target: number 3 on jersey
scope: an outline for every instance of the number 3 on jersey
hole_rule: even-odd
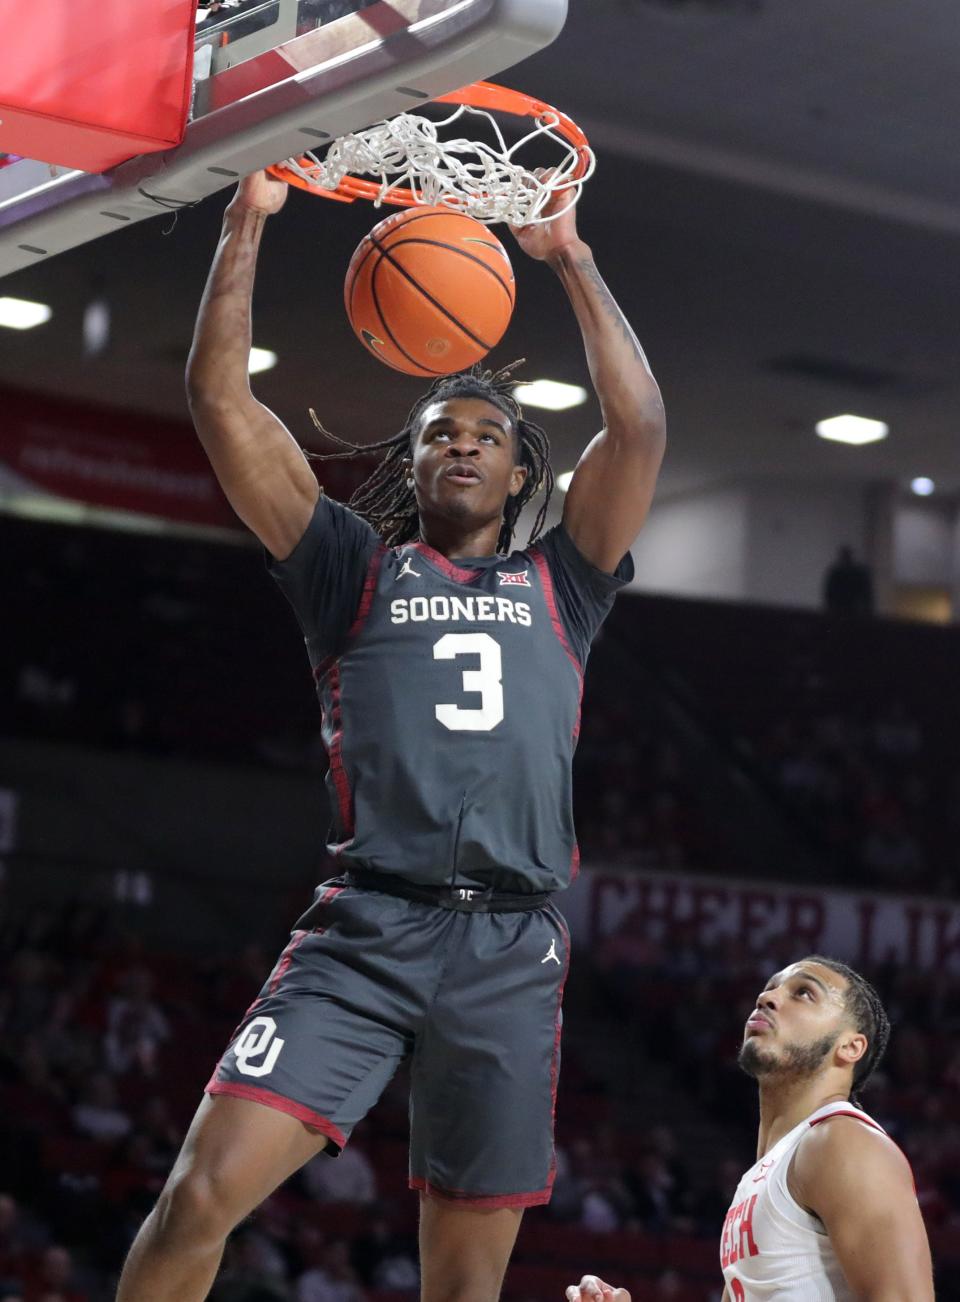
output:
[[[464,692],[480,694],[480,706],[469,709],[456,704],[438,704],[435,708],[436,719],[447,729],[455,731],[490,731],[504,719],[504,702],[502,682],[502,659],[500,646],[492,636],[486,633],[447,633],[434,644],[433,655],[435,660],[452,660],[462,655],[474,655],[479,657],[479,668],[463,670],[462,683]]]

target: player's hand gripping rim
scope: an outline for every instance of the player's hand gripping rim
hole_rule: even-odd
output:
[[[628,1290],[612,1286],[603,1281],[596,1276],[588,1274],[582,1277],[579,1285],[571,1285],[566,1288],[565,1293],[566,1302],[631,1302],[631,1296]]]
[[[548,261],[566,248],[575,246],[580,243],[576,225],[575,192],[568,189],[555,192],[543,210],[543,216],[550,217],[549,221],[522,226],[510,225],[510,229],[523,251],[535,260]],[[537,168],[534,173],[540,179],[548,181],[554,169]]]

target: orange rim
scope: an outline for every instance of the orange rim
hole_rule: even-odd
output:
[[[590,161],[590,151],[587,137],[574,121],[551,105],[518,91],[483,80],[439,96],[432,103],[460,104],[489,111],[539,119],[549,117],[556,119],[555,130],[567,140],[577,153],[577,163],[570,177],[572,183],[586,175]],[[379,182],[347,174],[335,189],[326,189],[316,185],[299,175],[282,162],[266,168],[269,174],[316,196],[348,203],[361,199],[381,202],[400,207],[412,207],[420,202],[419,193],[407,187],[391,187],[382,194]],[[310,158],[301,155],[296,161],[303,168],[312,166]]]

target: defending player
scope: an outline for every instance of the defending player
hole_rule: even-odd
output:
[[[429,1302],[495,1302],[524,1207],[548,1201],[553,1179],[553,1111],[559,1063],[560,1003],[568,959],[567,931],[549,896],[568,883],[577,863],[570,788],[584,662],[593,636],[632,567],[627,554],[649,508],[666,437],[660,396],[639,344],[578,237],[572,208],[549,224],[516,232],[522,248],[558,273],[580,325],[605,427],[583,453],[564,504],[563,523],[523,551],[510,551],[519,509],[550,477],[544,433],[525,421],[503,377],[471,375],[441,381],[415,406],[403,431],[380,444],[385,459],[346,509],[323,495],[301,450],[277,418],[252,397],[247,378],[253,274],[264,222],[285,202],[285,186],[258,173],[244,181],[229,206],[198,320],[188,372],[189,401],[199,435],[231,504],[272,555],[271,568],[301,621],[321,700],[334,822],[331,845],[344,874],[322,887],[214,1072],[168,1183],[131,1250],[119,1287],[121,1302],[192,1302],[208,1295],[228,1232],[280,1183],[323,1148],[336,1155],[404,1058],[411,1055],[411,1186],[421,1191],[422,1296]]]
[[[742,1176],[723,1226],[720,1249],[725,1285],[723,1302],[930,1302],[934,1299],[930,1252],[909,1166],[901,1151],[853,1100],[884,1052],[890,1027],[877,993],[865,979],[841,962],[813,955],[771,977],[746,1025],[738,1062],[757,1079],[761,1096],[757,1163]],[[568,1302],[630,1302],[630,1295],[590,1275],[566,1291]]]

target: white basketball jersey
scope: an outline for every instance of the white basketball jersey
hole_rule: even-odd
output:
[[[848,1102],[837,1102],[823,1106],[790,1131],[741,1178],[723,1226],[720,1249],[723,1274],[732,1302],[855,1302],[821,1221],[798,1205],[788,1190],[788,1173],[793,1153],[810,1128],[836,1115],[851,1116],[876,1129],[883,1131],[868,1115]]]

